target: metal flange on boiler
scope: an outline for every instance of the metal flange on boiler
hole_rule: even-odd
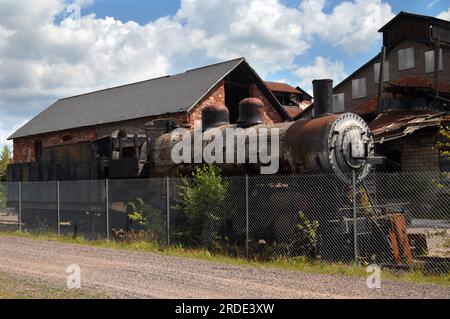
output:
[[[372,167],[368,159],[374,156],[374,143],[372,135],[367,124],[362,118],[355,114],[351,113],[345,113],[338,117],[333,123],[331,127],[328,139],[329,151],[329,160],[333,169],[339,178],[347,182],[352,180],[351,174],[353,170],[356,174],[356,179],[360,181],[367,177]]]

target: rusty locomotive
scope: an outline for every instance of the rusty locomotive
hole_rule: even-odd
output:
[[[9,165],[8,176],[10,182],[22,182],[22,198],[29,198],[22,205],[22,218],[25,224],[36,224],[36,217],[48,216],[48,223],[55,223],[55,189],[48,189],[48,200],[43,200],[42,190],[38,184],[29,182],[67,181],[64,205],[61,210],[65,212],[68,225],[80,224],[80,216],[90,212],[90,219],[84,218],[85,228],[91,228],[97,212],[104,212],[105,189],[101,183],[91,183],[87,181],[107,179],[125,183],[127,179],[138,179],[147,180],[151,177],[176,176],[191,173],[198,164],[175,164],[170,157],[175,142],[172,132],[178,125],[172,121],[161,121],[145,125],[139,133],[129,134],[123,130],[117,131],[110,135],[93,141],[43,148],[39,162]],[[247,157],[252,146],[249,136],[250,129],[259,134],[262,130],[276,128],[279,140],[279,163],[278,174],[299,174],[325,172],[334,173],[338,180],[346,182],[353,171],[359,180],[364,180],[371,168],[370,160],[374,155],[373,138],[369,128],[363,119],[353,113],[332,114],[332,80],[318,80],[314,82],[314,117],[285,123],[264,124],[263,105],[258,99],[250,98],[243,100],[239,105],[240,117],[237,124],[230,124],[228,110],[225,106],[211,105],[203,108],[202,127],[204,132],[214,129],[225,132],[229,128],[240,128],[236,137],[244,140]],[[282,191],[270,185],[258,185],[266,195],[264,199],[255,202],[253,213],[259,215],[261,222],[258,227],[261,235],[271,228],[271,234],[263,237],[280,241],[295,225],[292,214],[283,217],[283,207],[294,201],[297,210],[299,199],[311,196],[286,185]],[[323,205],[311,210],[314,219],[319,220],[323,228],[323,234],[334,234],[335,227],[328,222],[337,216],[340,203],[330,203],[317,197],[316,201]],[[247,158],[246,164],[219,164],[225,175],[256,175],[262,166],[259,162],[250,163]],[[126,223],[124,206],[112,202],[110,228],[121,227]],[[137,196],[150,198],[151,187],[145,188],[143,195],[131,187],[122,187],[119,201],[123,204]],[[263,217],[267,211],[267,204],[278,207],[279,215]],[[157,124],[165,134],[153,138],[149,132]],[[330,192],[340,192],[336,186],[331,186],[323,193],[328,196]],[[333,216],[317,216],[322,211],[334,211]],[[332,247],[335,237],[330,236],[323,241],[329,241],[328,247]],[[102,220],[96,231],[105,226]],[[203,144],[207,145],[211,141],[203,139]],[[72,183],[86,183],[80,187]],[[13,191],[10,199],[15,200]],[[164,200],[159,207],[163,210]],[[155,187],[155,180],[150,183]],[[83,225],[76,225],[79,230]]]

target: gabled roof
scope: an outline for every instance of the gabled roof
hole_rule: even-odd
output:
[[[412,17],[418,19],[429,21],[430,23],[433,22],[441,24],[444,24],[450,27],[450,22],[445,20],[434,17],[422,15],[401,11],[401,12],[392,19],[382,27],[379,31],[379,32],[383,32],[388,28],[395,22],[399,20],[404,17]]]
[[[149,80],[85,94],[59,100],[38,115],[8,138],[13,139],[52,132],[116,122],[159,115],[183,112],[188,112],[203,98],[208,94],[210,90],[240,65],[244,64],[254,71],[243,58],[237,59],[191,70],[184,73]],[[277,109],[282,109],[280,105],[276,105]]]
[[[344,84],[349,80],[351,79],[357,74],[367,67],[371,65],[371,64],[379,61],[381,53],[378,53],[378,54],[366,63],[360,67],[348,76],[334,87],[333,90],[335,90],[342,86]]]

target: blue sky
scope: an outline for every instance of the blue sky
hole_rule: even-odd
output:
[[[450,20],[450,2],[446,0],[389,1],[385,0],[169,0],[162,1],[122,0],[0,0],[0,144],[5,143],[8,136],[33,117],[60,98],[183,71],[192,68],[244,56],[263,78],[274,81],[285,81],[311,91],[311,80],[318,78],[333,78],[336,84],[378,53],[381,46],[381,37],[377,30],[401,10]],[[80,17],[68,11],[73,3],[81,7]]]

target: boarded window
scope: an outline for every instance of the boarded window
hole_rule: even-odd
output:
[[[341,94],[337,94],[333,95],[333,113],[340,113],[345,111],[345,93],[339,93]]]
[[[385,82],[390,80],[390,74],[389,61],[385,61],[384,66],[384,70],[383,79]],[[380,74],[380,63],[375,63],[374,66],[374,83],[378,83],[379,82]]]
[[[413,46],[409,48],[403,49],[398,51],[399,67],[399,71],[404,70],[410,69],[415,67],[414,50]]]
[[[366,78],[360,78],[352,81],[352,98],[355,99],[362,98],[367,96],[366,83]]]
[[[435,62],[435,50],[425,51],[425,72],[428,73],[432,73],[434,72]],[[439,68],[439,72],[443,70],[443,52],[441,48],[440,51]]]

